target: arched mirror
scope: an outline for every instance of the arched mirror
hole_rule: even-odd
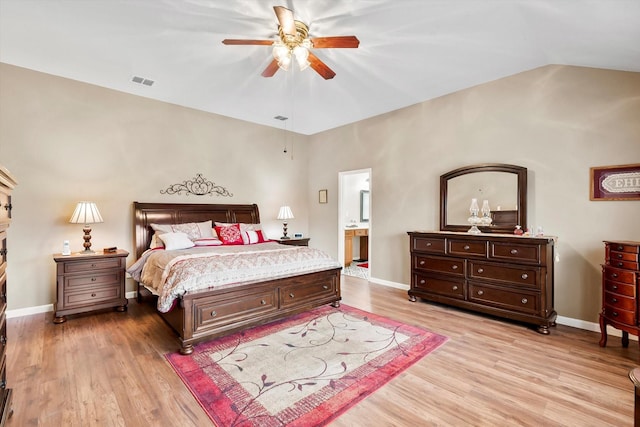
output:
[[[482,164],[455,169],[440,176],[440,229],[444,231],[467,231],[471,226],[467,220],[470,215],[469,207],[473,198],[477,199],[480,206],[484,200],[488,200],[491,210],[492,224],[488,226],[478,226],[482,232],[499,233],[512,233],[516,225],[521,225],[525,230],[527,223],[527,169],[519,166],[504,164]]]

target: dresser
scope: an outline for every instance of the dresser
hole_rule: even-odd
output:
[[[66,321],[66,315],[74,314],[115,307],[119,311],[125,311],[128,303],[125,292],[125,274],[127,251],[120,249],[113,253],[98,252],[89,254],[75,253],[67,256],[60,254],[54,254],[57,272],[57,300],[55,306],[54,323],[62,323]]]
[[[11,194],[17,183],[14,177],[4,167],[0,166],[0,426],[4,426],[12,411],[11,403],[12,397],[12,390],[7,387],[7,357],[6,353],[7,343],[7,324],[6,320],[7,300],[7,259],[8,253],[7,230],[12,218],[12,207],[13,209]]]
[[[549,334],[549,326],[554,326],[557,315],[554,309],[554,239],[549,237],[528,237],[486,233],[474,235],[463,232],[409,232],[411,264],[411,286],[408,292],[411,302],[417,298],[462,308],[534,325],[541,334]]]
[[[638,305],[640,298],[638,294],[640,287],[640,242],[634,241],[605,241],[605,262],[602,266],[602,309],[600,316],[601,339],[599,343],[601,347],[606,346],[607,338],[607,324],[622,331],[622,346],[627,348],[629,341],[629,333],[638,336],[640,331],[640,325],[638,313]]]

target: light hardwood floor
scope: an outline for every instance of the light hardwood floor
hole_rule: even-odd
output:
[[[608,426],[631,426],[633,414],[633,387],[627,376],[630,369],[638,365],[639,352],[636,340],[626,349],[622,347],[619,338],[610,336],[608,348],[598,347],[599,334],[559,325],[546,337],[524,326],[424,302],[408,302],[406,291],[370,284],[365,280],[342,276],[343,303],[437,332],[450,338],[447,343],[402,373],[334,421],[333,426]],[[7,426],[212,426],[213,424],[165,360],[164,354],[178,348],[172,332],[155,313],[151,303],[139,304],[131,300],[128,313],[105,311],[91,315],[70,316],[66,323],[54,326],[51,313],[8,319],[8,383],[14,390],[13,415]]]

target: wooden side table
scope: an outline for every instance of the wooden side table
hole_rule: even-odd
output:
[[[67,315],[114,307],[119,311],[126,311],[128,302],[125,296],[125,274],[127,251],[121,249],[114,253],[97,252],[92,254],[74,253],[70,255],[54,254],[54,259],[57,265],[57,300],[54,310],[54,323],[64,323]]]
[[[270,240],[276,241],[281,244],[287,245],[298,246],[308,246],[310,238],[292,238],[286,239],[278,238],[276,239],[272,239]]]

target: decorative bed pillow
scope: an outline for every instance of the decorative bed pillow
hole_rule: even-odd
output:
[[[215,229],[219,238],[224,245],[243,245],[244,243],[242,238],[239,224],[232,224],[227,226],[216,226]]]
[[[159,237],[164,243],[166,251],[167,250],[186,249],[195,246],[194,242],[184,233],[180,232],[173,232],[169,233],[160,234]]]
[[[261,224],[259,223],[254,224],[252,223],[229,223],[215,222],[215,226],[228,226],[236,224],[238,224],[240,227],[241,232],[262,230]]]
[[[159,237],[159,233],[155,232],[153,235],[150,242],[149,249],[155,249],[164,248],[164,243]]]
[[[217,238],[203,238],[194,240],[193,243],[197,246],[218,246],[223,244],[223,242],[216,237]]]
[[[193,222],[189,223],[171,224],[150,224],[151,228],[157,233],[181,232],[186,234],[192,241],[203,238],[215,238],[212,228],[212,220],[197,223]]]
[[[263,236],[263,234],[261,230],[249,230],[247,231],[241,232],[242,239],[244,244],[246,245],[259,243],[263,243],[266,241]]]

